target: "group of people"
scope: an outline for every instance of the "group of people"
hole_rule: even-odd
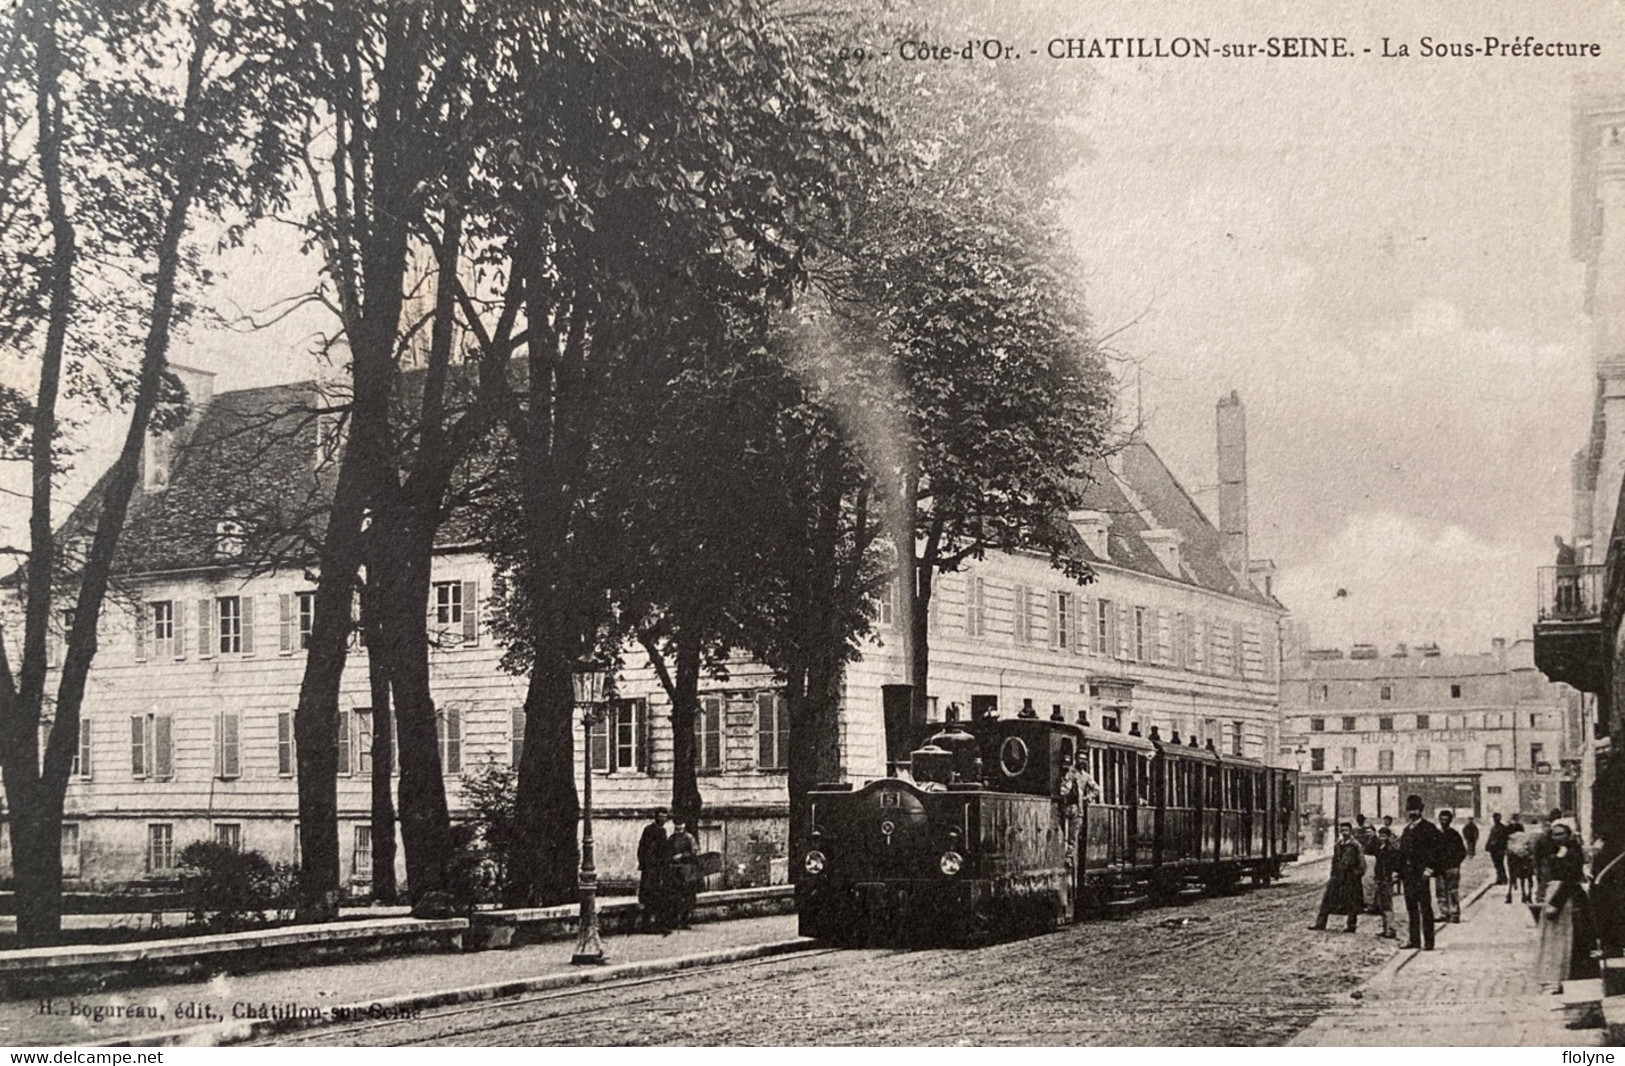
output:
[[[1361,913],[1375,914],[1381,919],[1380,936],[1397,940],[1393,901],[1396,890],[1403,896],[1407,914],[1407,947],[1434,950],[1436,922],[1460,922],[1460,867],[1471,852],[1467,837],[1453,826],[1454,812],[1440,810],[1438,825],[1425,818],[1422,798],[1412,795],[1406,801],[1406,823],[1396,834],[1391,816],[1383,816],[1381,826],[1370,825],[1362,814],[1352,823],[1340,823],[1333,852],[1330,877],[1312,930],[1326,930],[1329,915],[1346,915],[1347,931],[1355,932]],[[1472,847],[1476,848],[1477,828],[1469,819]]]
[[[1408,915],[1408,948],[1435,949],[1435,923],[1461,921],[1460,871],[1463,861],[1475,853],[1478,832],[1470,817],[1461,831],[1453,827],[1454,811],[1440,810],[1437,825],[1425,818],[1421,797],[1410,796],[1406,805],[1406,825],[1395,835],[1390,816],[1373,828],[1363,816],[1339,826],[1330,875],[1313,929],[1325,930],[1329,915],[1346,915],[1348,931],[1354,932],[1361,912],[1380,915],[1382,936],[1395,938],[1392,897],[1396,887],[1403,895]],[[1484,846],[1495,867],[1498,885],[1506,885],[1507,904],[1516,888],[1541,927],[1535,970],[1543,986],[1555,990],[1563,981],[1596,976],[1597,966],[1593,950],[1597,944],[1590,901],[1585,890],[1585,858],[1574,825],[1555,810],[1535,824],[1526,827],[1515,813],[1505,824],[1496,813]]]
[[[653,822],[644,828],[638,846],[640,924],[644,930],[667,935],[675,928],[686,929],[690,927],[694,905],[703,876],[700,866],[697,833],[693,822],[675,823],[667,809],[661,808],[656,812]]]

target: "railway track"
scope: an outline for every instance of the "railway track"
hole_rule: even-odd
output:
[[[817,948],[809,950],[619,980],[599,982],[429,1010],[415,1017],[338,1024],[253,1042],[262,1046],[311,1046],[334,1043],[349,1046],[396,1046],[447,1041],[477,1033],[486,1034],[523,1026],[535,1026],[568,1019],[572,1026],[595,1015],[629,1010],[668,998],[670,984],[705,976],[711,989],[724,990],[758,980],[763,969],[850,953],[840,948]],[[899,951],[873,950],[867,953],[871,958]],[[592,999],[609,995],[610,1001],[594,1006]],[[429,1028],[433,1033],[414,1031]]]

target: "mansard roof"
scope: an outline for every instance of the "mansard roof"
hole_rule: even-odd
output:
[[[1103,513],[1108,521],[1106,554],[1099,554],[1080,543],[1078,553],[1090,561],[1184,583],[1213,592],[1279,608],[1280,603],[1231,570],[1221,556],[1221,535],[1149,444],[1136,438],[1109,461],[1095,464],[1082,508]],[[1178,571],[1170,570],[1144,537],[1149,530],[1174,529],[1180,536]]]
[[[151,573],[219,566],[224,561],[216,555],[218,523],[235,521],[243,530],[242,562],[264,567],[299,565],[312,558],[323,530],[337,465],[316,463],[319,414],[329,404],[313,381],[218,393],[177,432],[164,488],[150,488],[144,477],[136,486],[115,563],[116,573]],[[110,472],[99,481],[63,526],[68,539],[91,531]]]

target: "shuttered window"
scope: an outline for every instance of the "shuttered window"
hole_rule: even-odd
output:
[[[782,693],[772,692],[757,693],[758,767],[765,770],[779,770],[788,768],[790,730],[788,703]]]
[[[131,765],[132,775],[139,778],[167,779],[173,776],[173,740],[172,717],[166,714],[162,715],[149,714],[131,717]]]
[[[703,771],[720,771],[723,767],[722,727],[724,716],[724,699],[720,696],[702,696],[695,721],[696,769]]]
[[[223,712],[216,717],[216,775],[225,779],[239,778],[241,772],[240,743],[240,716],[238,712]]]
[[[650,764],[648,721],[646,701],[639,699],[617,700],[609,706],[604,717],[591,733],[593,769],[603,772],[648,772]]]
[[[515,767],[520,766],[523,750],[525,731],[525,712],[523,707],[513,709],[511,716],[511,765]]]
[[[278,773],[282,776],[293,776],[296,772],[296,754],[294,724],[294,713],[288,711],[278,712]]]
[[[448,707],[437,714],[437,732],[442,770],[447,774],[460,774],[462,770],[461,760],[462,752],[461,721],[460,710],[454,707]]]
[[[92,777],[93,769],[91,753],[91,723],[88,717],[81,717],[79,723],[79,736],[71,769],[71,775],[77,778],[88,779]]]

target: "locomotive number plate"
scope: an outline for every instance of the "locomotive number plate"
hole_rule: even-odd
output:
[[[880,793],[881,806],[884,808],[900,806],[900,794],[896,792],[888,791]]]

